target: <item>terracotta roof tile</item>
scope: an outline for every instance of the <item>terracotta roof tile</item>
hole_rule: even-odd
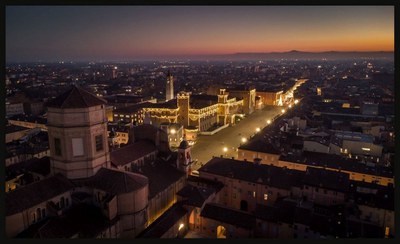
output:
[[[111,152],[110,157],[112,164],[118,166],[122,166],[128,164],[153,152],[157,151],[156,146],[152,143],[148,141],[141,141],[130,144],[121,148]]]
[[[130,172],[123,171],[112,169],[102,168],[96,173],[97,174],[86,180],[82,180],[83,185],[103,190],[111,194],[117,195],[119,194],[132,192],[140,189],[144,187],[148,184],[148,179],[144,176]]]
[[[47,104],[48,107],[60,108],[64,109],[69,108],[85,108],[99,105],[106,104],[106,100],[97,97],[93,94],[77,86],[73,86],[71,89],[55,98],[49,101]]]

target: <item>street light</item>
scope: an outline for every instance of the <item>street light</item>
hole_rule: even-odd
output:
[[[290,103],[288,107],[291,108],[292,106]]]
[[[297,99],[293,102],[296,104],[299,102]]]
[[[256,129],[256,132],[259,132],[260,130],[260,128],[258,126]]]
[[[171,134],[175,134],[176,132],[176,130],[175,129],[171,129],[170,132]]]
[[[282,113],[286,113],[284,112],[287,110],[283,109],[281,111]]]
[[[224,147],[223,150],[225,153],[229,150],[228,149],[227,147]]]
[[[271,122],[271,120],[267,120],[267,124],[270,124]]]
[[[247,140],[244,136],[242,139],[243,144],[244,143],[248,141]]]

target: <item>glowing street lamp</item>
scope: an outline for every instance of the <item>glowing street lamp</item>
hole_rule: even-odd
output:
[[[243,144],[244,143],[248,141],[247,140],[244,136],[242,139]]]
[[[176,130],[175,129],[171,129],[170,132],[171,134],[175,134],[176,132]]]
[[[223,150],[225,153],[229,150],[228,149],[227,147],[224,147]]]
[[[288,107],[291,108],[292,106],[290,103]]]
[[[287,111],[284,109],[282,109],[281,112],[284,113]]]
[[[259,132],[260,130],[260,128],[258,126],[256,129],[256,132]]]
[[[271,120],[267,120],[267,124],[270,124],[271,122]]]
[[[293,102],[296,104],[299,102],[297,99]]]

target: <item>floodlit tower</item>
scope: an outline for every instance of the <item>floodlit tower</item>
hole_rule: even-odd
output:
[[[191,150],[189,145],[187,141],[185,140],[183,140],[180,144],[178,149],[177,166],[178,169],[186,173],[186,177],[187,176],[191,173],[191,165],[192,161],[191,154]]]
[[[168,72],[166,82],[166,101],[174,99],[174,92],[173,81],[173,77],[170,72],[169,70]]]
[[[177,107],[179,108],[178,117],[178,123],[182,125],[186,128],[188,125],[189,127],[189,111],[190,107],[189,106],[190,93],[186,92],[180,92],[177,96]]]

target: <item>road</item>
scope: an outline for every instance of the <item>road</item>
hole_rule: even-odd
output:
[[[247,116],[236,124],[236,125],[228,127],[220,131],[213,135],[208,136],[206,135],[199,135],[196,143],[191,149],[192,159],[197,160],[196,164],[192,165],[192,169],[196,170],[202,166],[200,165],[206,163],[214,156],[234,157],[237,158],[237,149],[242,142],[242,138],[249,140],[250,136],[255,135],[257,127],[261,129],[267,126],[267,120],[272,120],[275,116],[280,114],[283,107],[271,106],[267,106],[261,110],[257,110],[252,114]],[[223,151],[225,147],[227,151]]]

